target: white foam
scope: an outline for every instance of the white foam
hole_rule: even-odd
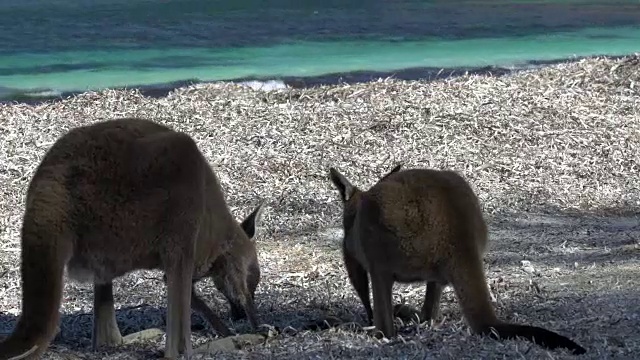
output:
[[[288,87],[283,81],[277,80],[257,81],[259,80],[252,80],[248,81],[244,81],[239,84],[247,86],[255,90],[272,91],[274,90],[287,89]]]
[[[61,96],[62,92],[61,91],[51,90],[44,90],[40,91],[26,92],[25,95],[31,97],[48,97]]]

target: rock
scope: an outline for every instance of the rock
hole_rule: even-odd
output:
[[[144,330],[138,332],[127,335],[123,337],[123,344],[129,344],[135,342],[143,342],[157,339],[157,338],[162,336],[165,333],[161,330],[156,328],[152,328]]]
[[[526,260],[522,260],[521,262],[521,266],[523,270],[527,273],[531,274],[535,272],[535,268],[531,265],[530,261]]]
[[[254,334],[242,334],[240,335],[230,336],[210,341],[194,349],[194,353],[210,353],[220,351],[231,351],[239,349],[245,346],[253,345],[262,343],[265,339],[264,335]]]

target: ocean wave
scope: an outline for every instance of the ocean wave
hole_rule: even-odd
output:
[[[62,97],[64,93],[63,91],[49,88],[23,89],[18,89],[0,86],[0,103],[10,102],[29,103],[33,101],[38,102]]]
[[[305,77],[287,76],[276,78],[252,78],[230,79],[222,81],[237,83],[255,90],[264,91],[271,91],[289,88],[302,88],[343,83],[354,83],[375,81],[381,78],[394,78],[400,80],[432,80],[468,74],[490,74],[494,76],[499,76],[522,70],[537,68],[571,60],[578,60],[587,57],[575,57],[568,59],[546,60],[536,60],[514,63],[508,66],[491,66],[460,68],[439,68],[429,67],[411,68],[388,71],[372,71],[368,70],[334,73]],[[53,100],[58,100],[81,93],[87,90],[64,91],[53,88],[17,89],[0,86],[0,103],[13,102],[35,104]],[[187,79],[180,81],[148,85],[131,85],[125,88],[130,89],[138,89],[143,95],[156,98],[165,96],[175,89],[197,84],[210,83],[196,79]],[[605,56],[609,58],[619,58],[622,56]],[[115,87],[111,89],[121,89]]]

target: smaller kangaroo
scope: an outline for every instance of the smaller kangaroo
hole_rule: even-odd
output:
[[[22,313],[12,333],[0,345],[0,359],[37,359],[45,352],[57,329],[66,268],[70,278],[83,282],[92,282],[94,290],[92,348],[123,343],[116,321],[112,280],[137,269],[162,269],[167,277],[167,310],[165,358],[175,359],[182,352],[188,359],[192,353],[190,317],[191,313],[192,282],[205,276],[212,276],[216,285],[230,301],[235,312],[247,314],[253,326],[257,324],[254,294],[260,275],[255,243],[252,238],[262,203],[240,225],[231,214],[216,176],[191,137],[150,120],[122,117],[72,129],[56,141],[45,155],[35,172],[28,188],[21,234]],[[203,307],[196,295],[193,307],[202,311]],[[219,320],[205,304],[205,308]],[[218,329],[225,327],[220,321]]]
[[[452,285],[467,323],[474,332],[500,339],[522,337],[550,349],[562,347],[572,350],[574,354],[584,354],[586,350],[571,340],[554,332],[538,327],[506,323],[497,318],[491,303],[482,261],[487,242],[488,232],[478,200],[468,183],[456,172],[427,169],[409,169],[400,171],[402,165],[397,165],[367,191],[361,191],[334,168],[329,169],[330,179],[339,192],[343,205],[343,258],[349,278],[365,308],[369,321],[388,338],[396,335],[393,320],[392,287],[395,281],[405,283],[426,281],[426,293],[420,319],[427,322],[437,316],[442,290],[447,285]],[[374,312],[371,306],[369,295],[369,276],[372,285]]]

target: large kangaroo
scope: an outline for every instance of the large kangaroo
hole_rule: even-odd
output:
[[[464,179],[454,172],[425,169],[412,169],[401,171],[398,165],[367,191],[361,191],[334,168],[330,168],[330,179],[339,191],[344,208],[343,221],[344,232],[343,249],[344,261],[349,278],[364,306],[369,320],[387,337],[396,335],[393,320],[392,287],[394,282],[408,282],[427,281],[426,294],[421,313],[421,321],[428,321],[437,316],[442,290],[448,284],[452,285],[466,320],[475,333],[488,334],[498,338],[522,337],[551,349],[565,347],[577,354],[586,353],[585,349],[566,337],[539,327],[511,324],[498,320],[491,303],[482,261],[487,241],[487,229],[477,197]],[[374,313],[369,298],[369,275],[372,284]]]
[[[227,296],[236,312],[242,307],[255,327],[256,313],[253,294],[260,278],[255,244],[252,238],[261,205],[239,225],[229,211],[218,180],[191,137],[149,120],[126,118],[105,121],[73,129],[63,136],[50,148],[34,174],[28,189],[21,236],[22,313],[13,332],[0,346],[0,359],[38,358],[45,352],[57,329],[65,265],[70,278],[84,282],[93,282],[94,295],[92,343],[94,348],[122,343],[122,338],[116,322],[112,286],[113,279],[138,269],[164,269],[167,286],[166,358],[175,358],[182,352],[189,358],[192,353],[190,320],[192,281],[211,275],[219,289]],[[195,300],[193,307],[203,312],[203,306]]]

